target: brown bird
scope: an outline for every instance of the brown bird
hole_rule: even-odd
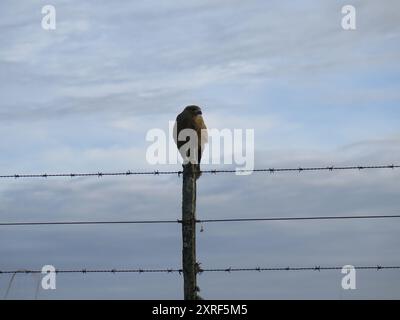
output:
[[[202,116],[202,112],[200,107],[193,105],[189,105],[177,116],[174,128],[174,139],[180,153],[185,163],[190,162],[194,165],[195,170],[199,173],[196,177],[200,177],[200,165],[202,154],[204,150],[204,146],[208,141],[207,128],[205,124]],[[189,142],[189,145],[184,148],[181,147],[190,141],[189,137],[186,137],[186,140],[180,141],[178,139],[180,132],[185,129],[192,129],[197,137],[197,141],[193,141]],[[190,155],[190,150],[197,150],[197,158],[196,155]],[[196,145],[191,144],[191,142],[196,143]]]

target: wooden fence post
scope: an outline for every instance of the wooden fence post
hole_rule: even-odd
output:
[[[184,300],[195,300],[198,298],[197,293],[197,276],[196,253],[196,177],[195,166],[189,163],[183,167],[182,209],[182,240],[183,244],[182,253],[182,264],[184,284]]]

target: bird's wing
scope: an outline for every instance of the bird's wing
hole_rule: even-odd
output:
[[[194,128],[196,131],[198,136],[201,140],[201,144],[202,146],[208,142],[208,139],[207,128],[201,115],[197,115],[199,116],[194,117],[193,121],[194,123]]]

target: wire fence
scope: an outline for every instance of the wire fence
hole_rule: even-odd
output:
[[[280,217],[258,218],[237,218],[215,219],[203,219],[194,221],[201,224],[206,223],[236,222],[250,222],[273,221],[296,221],[319,220],[333,220],[378,219],[391,219],[400,218],[400,215],[351,215],[347,216],[319,216],[297,217]],[[30,226],[53,225],[85,225],[130,224],[179,224],[183,223],[183,220],[178,219],[174,220],[144,220],[98,221],[52,221],[30,222],[0,222],[0,226]]]
[[[331,216],[310,216],[288,217],[266,217],[244,218],[204,219],[194,221],[201,224],[208,223],[260,222],[285,221],[323,221],[361,219],[395,219],[400,218],[400,214],[384,215],[353,215]],[[310,167],[284,168],[262,168],[251,170],[236,169],[234,170],[202,170],[201,173],[206,174],[229,173],[269,173],[271,174],[285,172],[310,172],[325,171],[329,172],[338,171],[356,171],[386,169],[394,170],[400,168],[400,165],[369,165],[347,166]],[[99,220],[89,221],[40,221],[0,222],[0,226],[27,226],[72,225],[110,225],[133,224],[183,224],[187,222],[179,219],[171,219],[169,220],[109,220],[103,221]],[[123,176],[144,175],[148,176],[173,175],[181,176],[183,171],[160,171],[155,171],[93,172],[80,173],[24,174],[0,175],[0,179],[67,177],[71,178],[78,177],[88,177]],[[240,272],[313,271],[328,271],[343,270],[343,266],[322,266],[304,267],[298,266],[292,267],[288,266],[282,267],[252,267],[244,268],[240,267],[210,268],[203,268],[198,264],[195,271],[199,274],[206,273],[225,272],[227,273]],[[179,268],[168,268],[148,269],[144,268],[96,269],[85,268],[81,269],[76,268],[74,269],[56,269],[54,273],[61,274],[103,274],[108,273],[112,274],[133,273],[141,274],[144,273],[176,273],[182,275],[183,270]],[[353,266],[357,270],[368,270],[372,271],[391,270],[400,270],[400,265],[385,266],[379,265],[371,266]],[[10,274],[14,276],[18,274],[43,274],[42,270],[28,269],[20,269],[18,270],[0,270],[0,276]]]
[[[255,272],[278,271],[331,271],[349,269],[349,266],[329,266],[325,267],[321,266],[305,267],[261,267],[239,268],[228,267],[222,268],[198,268],[198,273],[217,272]],[[53,273],[60,274],[80,274],[103,273],[109,273],[113,274],[124,273],[176,273],[182,274],[183,270],[176,268],[148,269],[94,269],[89,269],[86,268],[82,269],[56,269]],[[376,266],[352,266],[356,270],[368,270],[372,271],[391,270],[400,270],[400,266],[396,265],[392,266],[384,266],[378,265]],[[42,272],[42,270],[26,269],[20,269],[18,270],[0,270],[0,274],[41,274],[51,273],[53,272]]]
[[[268,173],[291,172],[335,171],[352,170],[359,170],[386,169],[392,169],[392,170],[400,168],[400,165],[390,164],[392,165],[369,165],[347,166],[338,166],[316,167],[279,168],[270,168],[248,169],[240,169],[224,170],[220,169],[212,170],[202,170],[201,173],[204,174],[231,173]],[[41,174],[20,174],[0,175],[0,179],[8,179],[12,178],[16,179],[21,178],[40,178],[63,177],[67,177],[71,178],[78,177],[97,177],[99,178],[107,176],[122,176],[145,175],[152,175],[156,176],[163,175],[174,175],[181,176],[184,171],[133,171],[127,170],[129,171],[111,172],[103,172],[69,173],[55,173],[49,174],[45,173]]]

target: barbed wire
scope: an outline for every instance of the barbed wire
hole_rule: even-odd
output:
[[[206,272],[245,272],[256,271],[260,272],[265,271],[331,271],[336,270],[349,269],[349,267],[340,266],[324,267],[318,266],[313,267],[267,267],[239,268],[233,268],[231,267],[227,268],[199,269],[199,273]],[[376,266],[354,266],[354,269],[359,270],[378,270],[376,271],[385,270],[390,270],[388,269],[395,270],[400,269],[400,266],[382,266],[378,265]]]
[[[247,222],[270,221],[291,221],[314,220],[331,220],[354,219],[385,219],[400,218],[400,215],[364,215],[360,216],[354,215],[348,216],[326,216],[292,217],[281,217],[259,218],[237,218],[215,219],[203,219],[194,221],[201,224],[206,223],[233,222]],[[90,225],[113,224],[164,224],[183,223],[183,220],[178,219],[176,220],[137,220],[115,221],[53,221],[31,222],[0,222],[0,226],[28,226],[51,225]]]
[[[83,268],[85,269],[56,269],[53,273],[59,274],[66,273],[80,273],[84,274],[89,273],[183,273],[182,269],[89,269]],[[35,274],[42,273],[42,270],[19,269],[20,270],[0,270],[0,275],[3,274]]]
[[[288,267],[260,267],[238,268],[229,267],[223,268],[204,268],[199,267],[197,271],[199,274],[207,272],[250,272],[254,271],[258,272],[269,271],[332,271],[336,270],[349,269],[349,266],[329,266],[325,267],[321,266],[307,267]],[[182,274],[184,270],[175,268],[147,269],[142,268],[136,269],[90,269],[85,268],[81,269],[57,269],[52,273],[61,274],[65,274],[70,273],[74,274],[107,273],[117,274],[118,273],[177,273]],[[378,271],[385,270],[400,270],[400,266],[396,265],[392,266],[387,266],[378,265],[374,266],[354,266],[354,269],[359,270],[374,270]],[[31,274],[46,273],[41,270],[25,269],[21,269],[17,270],[0,270],[0,275],[5,274]]]
[[[53,221],[31,222],[0,222],[0,226],[20,226],[53,225],[94,225],[99,224],[97,225],[106,224],[161,224],[180,223],[180,220],[132,220],[128,221]]]
[[[291,172],[323,171],[359,170],[380,169],[395,169],[400,168],[400,165],[393,165],[381,165],[359,166],[338,166],[316,167],[279,168],[273,168],[245,169],[239,169],[225,170],[221,169],[217,170],[202,170],[201,173],[206,174],[229,173],[268,173]],[[162,175],[176,175],[181,176],[184,171],[128,171],[130,170],[122,172],[113,172],[79,173],[57,173],[49,174],[45,173],[41,174],[20,174],[0,175],[0,178],[4,179],[15,178],[13,179],[26,178],[39,178],[62,177],[68,177],[72,178],[77,177],[96,177],[100,178],[106,176],[121,176],[144,175],[153,175],[157,176]]]
[[[311,217],[313,216],[307,217],[282,217],[260,218],[238,218],[216,219],[205,219],[195,221],[201,223],[206,223],[227,222],[246,222],[269,221],[284,221],[319,220],[330,220],[353,219],[383,219],[396,218],[400,218],[400,215],[364,215],[360,216],[354,215],[348,216],[319,216]]]

